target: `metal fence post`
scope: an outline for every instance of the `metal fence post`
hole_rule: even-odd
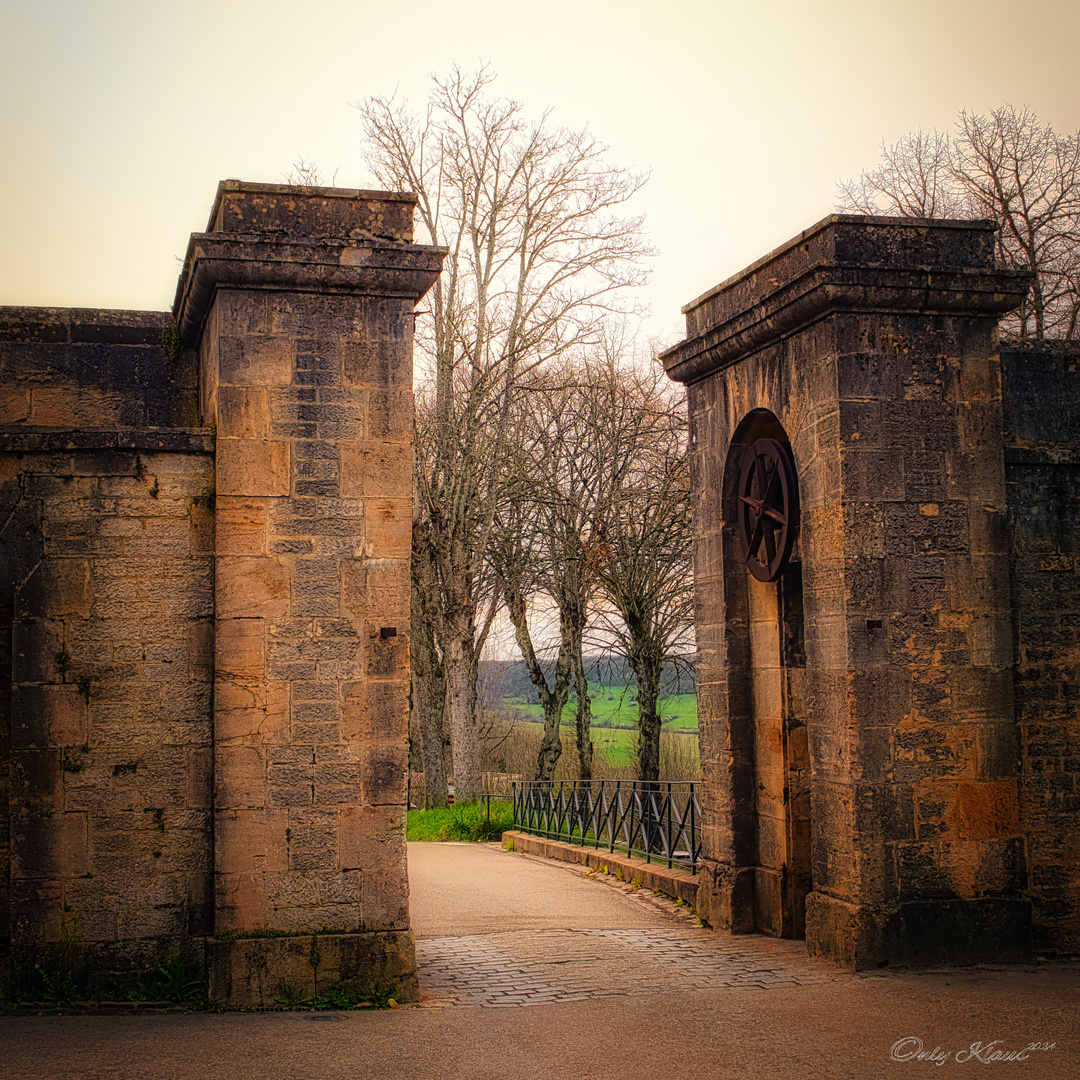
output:
[[[697,864],[700,858],[701,850],[701,845],[698,833],[698,827],[696,821],[696,792],[692,783],[691,785],[691,819],[692,823],[691,830],[691,851],[692,871],[696,874]]]

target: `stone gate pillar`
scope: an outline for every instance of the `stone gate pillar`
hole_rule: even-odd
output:
[[[705,868],[699,893],[701,913],[717,927],[806,936],[809,950],[853,969],[898,962],[925,963],[1024,956],[1030,946],[1030,911],[1022,890],[1026,862],[1017,811],[1017,747],[1011,679],[1011,642],[997,319],[1018,304],[1028,285],[1024,274],[994,269],[991,223],[831,216],[686,307],[687,339],[663,357],[669,376],[688,386],[693,458],[699,709],[706,797]],[[763,493],[747,465],[757,453],[765,477],[769,453],[791,461],[797,484],[799,530],[787,564],[773,581],[753,577],[737,527],[738,510]]]
[[[237,1003],[270,1003],[284,983],[306,994],[345,981],[396,983],[406,999],[416,990],[405,855],[409,590],[412,472],[412,311],[439,273],[443,252],[412,244],[412,195],[222,182],[206,233],[192,236],[174,308],[183,344],[198,348],[203,422],[216,431],[215,558],[214,603],[214,930],[210,995]]]

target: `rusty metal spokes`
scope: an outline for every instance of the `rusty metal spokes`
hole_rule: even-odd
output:
[[[789,447],[773,439],[761,438],[747,449],[743,458],[738,484],[736,510],[741,551],[747,570],[760,581],[773,581],[782,573],[790,557],[799,523],[798,492],[794,464]]]

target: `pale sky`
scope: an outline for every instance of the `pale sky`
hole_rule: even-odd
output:
[[[1000,104],[1029,105],[1061,131],[1080,127],[1080,4],[1073,0],[915,0],[893,5],[874,0],[666,0],[411,0],[407,3],[365,0],[185,0],[0,0],[0,304],[168,309],[189,233],[203,229],[220,178],[279,182],[301,154],[346,187],[373,187],[361,160],[359,116],[349,103],[398,90],[418,106],[427,95],[429,74],[486,60],[499,75],[495,89],[571,128],[586,124],[609,146],[612,162],[653,174],[632,208],[646,214],[650,241],[660,250],[643,300],[653,309],[648,330],[672,342],[682,337],[681,306],[833,210],[837,181],[877,162],[879,144],[918,127],[951,128],[959,109],[985,111]]]

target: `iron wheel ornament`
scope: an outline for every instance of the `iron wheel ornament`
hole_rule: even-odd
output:
[[[775,581],[782,573],[790,558],[799,522],[798,491],[794,461],[788,447],[774,439],[763,438],[756,441],[744,454],[737,490],[737,520],[741,551],[748,572],[760,581]]]

